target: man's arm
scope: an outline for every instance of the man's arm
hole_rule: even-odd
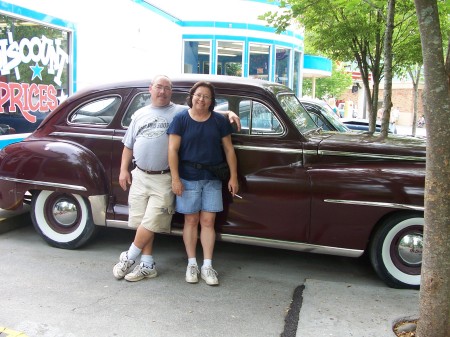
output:
[[[228,118],[231,124],[235,123],[237,127],[237,131],[240,131],[241,129],[241,125],[239,116],[237,114],[230,110],[226,111],[214,111],[217,112]]]
[[[128,169],[133,157],[133,150],[128,148],[124,145],[121,162],[120,169],[119,180],[119,184],[124,191],[128,190],[127,189],[127,184],[131,186],[131,176],[128,170]]]

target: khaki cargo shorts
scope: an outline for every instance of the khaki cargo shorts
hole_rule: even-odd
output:
[[[132,185],[131,185],[128,199],[129,207],[129,216],[128,227],[137,228],[141,225],[152,232],[169,233],[171,228],[171,223],[172,217],[175,212],[174,203],[175,201],[171,186],[171,177],[170,173],[162,174],[148,174],[136,168],[131,172],[132,176]]]

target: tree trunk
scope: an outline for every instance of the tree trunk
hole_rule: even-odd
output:
[[[415,69],[409,68],[408,72],[413,84],[413,111],[412,132],[412,136],[416,136],[418,118],[417,120],[418,112],[418,102],[419,86],[421,71],[421,65],[415,65],[414,68]]]
[[[390,118],[390,114],[392,106],[392,61],[393,57],[392,48],[392,39],[394,28],[395,0],[388,0],[386,28],[384,43],[384,86],[383,109],[381,131],[380,136],[385,139],[388,135]]]
[[[425,88],[424,93],[424,107],[427,129],[427,156],[425,194],[425,216],[424,243],[420,300],[420,315],[417,330],[417,337],[447,337],[450,330],[450,291],[449,286],[450,264],[450,160],[450,97],[449,84],[444,62],[442,42],[437,5],[437,0],[414,0],[419,24],[424,65]]]

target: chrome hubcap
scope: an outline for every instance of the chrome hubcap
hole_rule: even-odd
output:
[[[57,223],[63,226],[68,226],[73,225],[77,218],[78,212],[77,208],[75,204],[70,202],[66,199],[59,199],[54,205],[52,211],[53,217]]]
[[[422,234],[416,233],[412,233],[407,235],[406,235],[400,240],[398,248],[399,255],[402,260],[407,264],[412,265],[420,265],[422,261],[423,239]]]

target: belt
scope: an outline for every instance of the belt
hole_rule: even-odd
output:
[[[170,169],[163,170],[157,171],[151,171],[142,169],[136,165],[137,168],[142,171],[148,174],[165,174],[170,172]]]

